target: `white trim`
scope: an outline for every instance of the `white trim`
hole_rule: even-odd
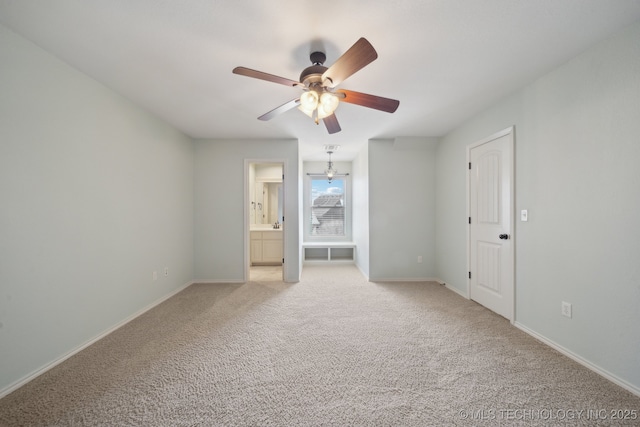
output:
[[[315,179],[319,180],[321,176],[327,177],[323,174],[306,173],[303,183],[303,190],[302,201],[303,215],[302,224],[303,232],[302,236],[305,243],[318,242],[351,242],[353,234],[352,227],[352,203],[351,198],[352,184],[352,180],[349,173],[337,175],[336,181],[338,178],[344,182],[344,235],[330,236],[325,235],[319,236],[310,235],[311,202],[306,198],[311,195],[312,181]]]
[[[468,295],[465,295],[464,291],[462,291],[448,284],[443,280],[439,279],[441,278],[436,278],[435,281],[436,281],[440,284],[446,286],[444,287],[458,294],[464,298],[466,299],[470,299]]]
[[[415,278],[370,278],[369,281],[372,282],[434,282],[441,283],[437,278],[429,277],[419,277]]]
[[[536,339],[547,345],[580,364],[610,381],[639,397],[640,397],[640,389],[615,375],[596,365],[583,358],[570,350],[532,330],[516,321],[513,325],[524,332]]]
[[[190,286],[197,282],[189,282],[157,300],[97,335],[84,343],[61,356],[35,370],[29,374],[0,390],[0,399],[28,383],[86,348],[143,314]]]
[[[219,280],[212,281],[207,280],[203,283],[244,283],[249,281],[251,264],[250,259],[250,224],[249,207],[250,197],[249,192],[250,188],[249,175],[249,170],[250,164],[282,164],[282,175],[285,177],[282,179],[283,209],[282,213],[286,221],[285,210],[288,202],[286,197],[288,186],[292,184],[288,181],[294,181],[294,179],[288,176],[288,159],[282,158],[273,158],[269,159],[261,158],[244,158],[243,194],[244,200],[243,204],[244,234],[244,261],[243,278],[240,282],[236,280],[229,281]],[[286,258],[287,250],[289,246],[287,241],[286,226],[283,221],[282,234],[283,232],[283,258]],[[282,278],[285,282],[288,277],[287,272],[287,265],[286,260],[282,265]],[[199,280],[195,283],[201,283]]]
[[[321,241],[314,241],[312,242],[308,241],[301,244],[303,248],[330,248],[328,247],[335,248],[356,248],[356,243],[349,241],[327,241],[329,242]]]
[[[195,280],[191,283],[196,284],[242,284],[247,282],[247,281],[235,279],[204,279],[200,280]]]
[[[357,263],[355,259],[354,260],[353,264],[357,267],[360,272],[365,278],[369,283],[371,281],[368,275],[364,272],[359,263]]]
[[[462,297],[468,300],[470,299],[469,296],[462,291],[450,285],[445,283],[444,285],[447,289],[452,291],[456,293]]]

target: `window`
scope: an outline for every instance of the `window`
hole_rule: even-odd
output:
[[[311,177],[310,180],[309,204],[307,230],[309,237],[314,238],[346,238],[348,234],[346,207],[346,180],[343,178],[335,178],[330,182],[324,177]]]

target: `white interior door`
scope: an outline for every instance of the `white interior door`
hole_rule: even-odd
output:
[[[469,294],[471,299],[512,321],[514,320],[514,260],[513,217],[513,128],[509,128],[469,147],[469,249]]]

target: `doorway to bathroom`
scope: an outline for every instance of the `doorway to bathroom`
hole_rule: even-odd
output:
[[[245,211],[247,236],[245,243],[246,272],[245,276],[247,281],[284,281],[284,235],[285,231],[284,222],[284,162],[252,160],[247,162]]]

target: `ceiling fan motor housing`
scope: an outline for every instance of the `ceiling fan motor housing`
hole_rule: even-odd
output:
[[[326,55],[322,52],[314,52],[310,54],[310,59],[313,64],[302,71],[299,81],[308,87],[313,83],[322,83],[322,76],[327,69],[323,64],[326,59]]]

